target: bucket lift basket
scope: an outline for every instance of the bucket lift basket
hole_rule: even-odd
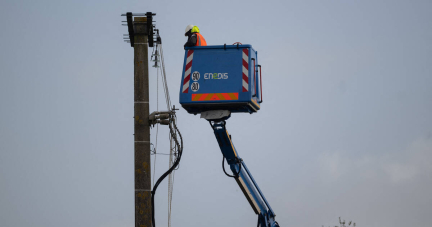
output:
[[[244,112],[253,113],[259,111],[262,97],[261,70],[257,70],[262,66],[258,65],[257,52],[253,49],[251,45],[218,45],[216,46],[208,46],[186,47],[184,61],[183,72],[180,89],[180,103],[190,114],[195,114],[210,110],[228,110],[232,112]]]

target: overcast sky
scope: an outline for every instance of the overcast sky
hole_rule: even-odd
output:
[[[74,226],[103,227],[134,226],[133,113],[133,49],[121,39],[128,29],[121,25],[121,14],[129,11],[139,13],[151,11],[157,13],[155,19],[162,38],[171,100],[177,108],[184,53],[184,29],[189,24],[197,25],[210,46],[239,42],[252,45],[257,51],[263,74],[263,106],[257,114],[233,114],[226,124],[239,154],[248,166],[277,215],[276,220],[284,227],[294,226],[315,227],[336,225],[339,217],[356,222],[357,226],[380,227],[430,226],[432,215],[432,2],[428,0],[402,1],[360,0],[272,1],[177,1],[25,0],[1,0],[0,8],[0,227],[31,226],[35,227]],[[172,212],[172,226],[255,226],[257,217],[233,179],[226,177],[221,168],[222,156],[208,122],[179,109],[178,124],[184,139],[184,156],[175,176]],[[156,200],[156,220],[158,227],[167,226],[167,182],[158,189]],[[156,90],[157,72],[150,68],[151,111],[156,110],[157,90],[159,90],[159,109],[164,110],[162,87]],[[168,153],[168,131],[161,126],[158,135],[158,151]],[[168,156],[159,155],[156,161],[156,178],[168,168]],[[154,144],[156,132],[152,129],[152,140]]]

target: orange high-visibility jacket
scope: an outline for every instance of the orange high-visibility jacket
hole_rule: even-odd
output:
[[[204,38],[200,33],[195,33],[197,37],[197,41],[195,46],[207,46],[206,40]]]

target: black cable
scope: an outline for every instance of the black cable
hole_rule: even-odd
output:
[[[236,178],[238,178],[241,171],[241,166],[242,166],[240,161],[237,159],[237,160],[239,164],[239,170],[236,174],[235,172],[235,175],[229,175],[226,171],[224,166],[224,162],[225,158],[223,155],[222,165],[224,173],[229,177]]]
[[[237,158],[236,157],[238,164],[239,162],[239,171],[233,175],[229,175],[226,171],[224,165],[225,156],[223,156],[222,163],[222,167],[224,172],[228,177],[237,178],[238,178],[241,171],[241,165],[242,167],[241,161]],[[224,120],[223,119],[222,124],[224,129],[225,129],[226,121]],[[210,127],[211,126],[214,130],[214,127],[211,122],[211,120],[209,120]]]
[[[154,200],[154,196],[158,186],[164,179],[167,176],[178,166],[182,155],[183,149],[183,142],[181,134],[176,125],[174,121],[171,121],[172,124],[169,124],[169,125],[171,136],[174,140],[178,148],[178,156],[174,162],[173,166],[168,170],[158,179],[151,192],[151,196],[152,216],[152,223],[153,227],[156,227],[155,223]],[[180,143],[179,143],[175,134],[174,130],[177,131],[180,138]],[[173,131],[172,125],[174,125],[174,129]]]
[[[235,178],[235,176],[229,175],[226,171],[224,167],[224,162],[225,158],[223,155],[222,163],[222,167],[225,174],[229,177]]]

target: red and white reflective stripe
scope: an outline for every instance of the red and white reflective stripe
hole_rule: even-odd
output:
[[[242,84],[243,88],[242,90],[243,92],[247,92],[248,90],[248,85],[249,77],[248,79],[249,74],[248,72],[249,66],[248,62],[249,58],[248,53],[248,49],[243,49],[242,58],[243,58],[242,63],[242,73],[243,71],[242,79]]]
[[[190,78],[191,70],[193,55],[194,50],[189,50],[187,54],[186,66],[185,68],[184,79],[183,84],[182,93],[188,93]]]

